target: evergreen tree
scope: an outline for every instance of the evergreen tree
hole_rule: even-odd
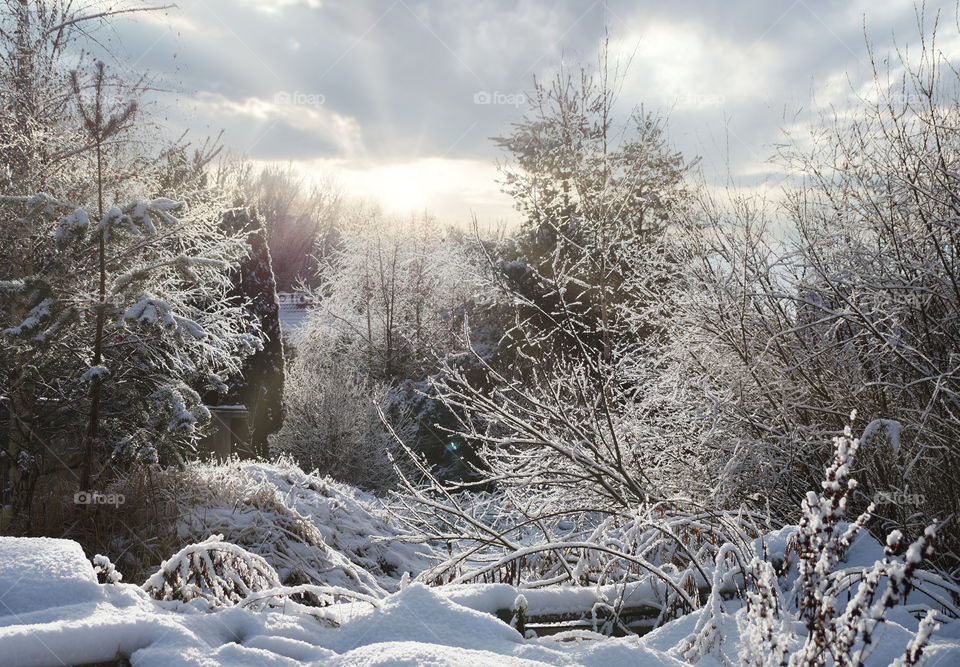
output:
[[[30,276],[3,282],[5,319],[10,319],[14,308],[26,310],[27,316],[2,331],[3,343],[30,372],[36,408],[44,411],[30,428],[30,438],[11,442],[19,447],[8,454],[24,478],[35,481],[39,474],[82,465],[81,487],[98,474],[108,459],[136,457],[149,461],[176,461],[192,448],[208,415],[194,386],[223,386],[225,379],[239,371],[239,362],[260,344],[257,329],[243,309],[228,302],[229,272],[245,251],[242,238],[224,236],[219,229],[185,210],[179,220],[173,214],[184,209],[179,203],[164,199],[110,207],[102,217],[44,195],[0,198],[3,214],[0,224],[28,224],[48,249]],[[82,449],[76,432],[88,429]],[[27,499],[32,482],[25,482],[20,490]]]
[[[664,119],[636,107],[626,119],[618,119],[615,108],[622,72],[608,65],[605,46],[595,76],[582,67],[576,77],[562,70],[548,85],[536,81],[528,113],[507,135],[493,140],[511,159],[501,168],[503,188],[526,219],[505,259],[529,263],[528,268],[509,261],[500,268],[505,286],[531,300],[535,311],[522,314],[540,320],[543,313],[549,315],[541,325],[544,330],[555,328],[555,315],[563,317],[576,328],[579,341],[601,351],[608,361],[618,344],[625,283],[635,274],[631,246],[657,243],[675,211],[688,197],[684,176],[693,165],[668,145]],[[540,351],[562,355],[562,349]],[[560,301],[568,304],[558,311]]]
[[[108,74],[106,66],[78,67],[65,50],[80,26],[127,10],[75,10],[70,2],[11,1],[0,7],[0,59],[5,65],[0,74],[0,158],[10,169],[0,170],[0,386],[7,418],[1,433],[7,437],[0,458],[4,504],[12,504],[16,520],[26,527],[34,489],[43,481],[62,479],[87,490],[120,460],[177,461],[191,451],[209,414],[200,399],[201,392],[220,387],[239,371],[242,360],[260,345],[260,332],[244,310],[229,302],[230,274],[246,251],[245,239],[225,234],[218,224],[218,193],[183,183],[184,202],[157,195],[166,188],[158,170],[164,165],[131,144],[130,137],[144,126],[136,105],[137,89]]]

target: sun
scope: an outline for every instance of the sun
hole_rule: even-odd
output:
[[[405,214],[421,211],[430,207],[433,192],[439,183],[435,169],[421,161],[390,165],[384,165],[368,170],[364,176],[367,183],[366,191],[373,197],[379,200],[385,211],[397,214]]]
[[[475,216],[484,223],[506,222],[513,223],[519,222],[510,197],[501,191],[497,181],[496,165],[488,161],[455,159],[440,157],[421,157],[394,162],[355,161],[340,159],[322,159],[294,163],[305,175],[317,182],[332,179],[344,192],[379,204],[384,213],[402,217],[427,213],[447,223],[469,225]]]

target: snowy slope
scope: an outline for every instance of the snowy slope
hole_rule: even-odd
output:
[[[346,484],[305,472],[292,462],[282,459],[275,462],[242,462],[242,469],[252,479],[269,483],[277,488],[285,504],[310,520],[322,534],[326,544],[344,556],[354,565],[370,573],[386,591],[395,591],[404,573],[414,575],[435,563],[427,547],[404,541],[410,536],[390,525],[380,517],[379,501],[373,496]]]
[[[171,480],[171,496],[180,510],[178,533],[183,545],[201,541],[212,535],[221,534],[225,540],[262,556],[274,567],[284,584],[323,583],[377,596],[396,591],[404,572],[419,572],[432,564],[425,547],[412,545],[402,539],[406,536],[382,520],[375,511],[375,499],[349,486],[304,472],[291,462],[282,460],[274,462],[233,461],[226,464],[207,464],[193,463]]]

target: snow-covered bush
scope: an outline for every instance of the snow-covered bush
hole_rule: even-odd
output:
[[[223,464],[192,464],[181,470],[172,469],[165,471],[161,493],[178,508],[177,531],[181,540],[196,541],[211,533],[223,535],[226,540],[267,558],[279,575],[278,583],[290,585],[305,583],[338,585],[364,592],[380,593],[381,589],[375,578],[328,547],[321,532],[311,519],[290,506],[276,485],[267,480],[250,475],[236,460]]]
[[[417,579],[429,584],[508,583],[530,589],[566,584],[571,586],[646,585],[654,594],[647,601],[661,610],[660,622],[698,608],[704,590],[709,590],[711,563],[724,543],[735,543],[744,551],[771,526],[762,516],[748,512],[713,511],[684,498],[642,503],[624,510],[584,504],[575,508],[556,501],[552,493],[519,495],[508,489],[490,493],[455,491],[421,467],[426,484],[416,485],[403,475],[404,487],[390,507],[395,520],[422,539],[447,544],[448,556],[419,574]],[[732,590],[724,580],[723,592]]]
[[[726,202],[706,197],[696,216],[698,225],[686,237],[685,272],[674,308],[676,331],[683,332],[688,367],[705,385],[726,387],[727,399],[719,406],[728,441],[738,443],[729,464],[730,484],[745,499],[755,492],[769,499],[773,511],[781,520],[789,515],[832,456],[825,444],[840,431],[851,408],[870,420],[884,418],[896,429],[878,429],[860,451],[861,483],[849,500],[861,510],[873,499],[906,498],[907,502],[877,502],[871,525],[879,534],[899,529],[912,541],[935,519],[960,513],[958,475],[942,473],[958,469],[960,381],[956,359],[960,349],[960,272],[957,229],[960,104],[957,69],[931,34],[921,34],[922,45],[915,57],[891,59],[886,67],[875,61],[875,81],[863,90],[858,107],[819,120],[810,132],[789,136],[781,148],[780,163],[797,179],[787,181],[779,203],[734,193]],[[956,570],[960,545],[954,530],[936,556],[940,565]]]
[[[605,323],[592,312],[584,312],[578,262],[591,263],[590,255],[583,255],[577,263],[563,262],[559,255],[541,270],[491,255],[492,281],[513,318],[500,343],[510,351],[493,355],[484,342],[470,347],[470,364],[452,356],[432,380],[432,394],[461,420],[447,428],[450,440],[473,442],[480,459],[480,476],[511,492],[517,502],[547,502],[555,512],[585,507],[619,511],[679,495],[715,506],[727,491],[727,467],[737,444],[724,438],[720,408],[726,398],[722,389],[701,379],[673,355],[682,348],[681,335],[670,327],[670,318],[655,305],[669,302],[678,289],[667,286],[676,270],[675,238],[665,232],[645,235],[640,243],[621,238],[620,252],[630,249],[632,274],[620,277],[623,285]]]
[[[332,586],[378,597],[396,588],[403,573],[427,568],[432,548],[409,544],[410,535],[381,519],[375,498],[330,479],[304,472],[288,458],[271,463],[233,460],[222,464],[192,462],[181,468],[168,468],[158,475],[157,503],[173,511],[170,520],[177,534],[177,545],[200,541],[210,534],[221,534],[227,540],[265,558],[277,572],[280,581],[285,587],[303,584]]]
[[[835,459],[826,469],[820,492],[807,494],[797,526],[777,526],[761,513],[715,511],[683,498],[641,505],[625,511],[582,508],[557,511],[556,505],[507,492],[491,496],[451,492],[434,477],[426,487],[407,483],[393,510],[397,519],[427,539],[448,543],[449,556],[420,574],[418,580],[435,584],[506,583],[527,589],[561,585],[601,589],[614,584],[621,593],[606,602],[607,621],[595,627],[603,631],[635,631],[618,619],[625,604],[642,604],[659,611],[657,626],[695,611],[697,620],[680,651],[689,661],[725,651],[724,638],[735,625],[740,625],[742,659],[751,664],[777,664],[786,654],[800,652],[810,659],[797,664],[816,664],[827,655],[844,665],[869,652],[873,628],[895,606],[898,614],[925,602],[949,616],[960,618],[955,598],[960,589],[936,574],[918,569],[930,561],[933,527],[900,560],[895,555],[901,535],[892,533],[886,552],[862,530],[870,517],[866,512],[851,525],[842,522],[848,499],[857,484],[850,479],[859,442],[848,432],[835,442]],[[921,651],[933,618],[925,621],[909,651]]]
[[[282,587],[276,572],[264,558],[223,540],[223,535],[214,535],[204,541],[186,546],[163,563],[158,570],[143,584],[142,589],[155,600],[189,602],[199,599],[206,601],[211,607],[234,606],[261,611],[276,608],[286,613],[299,613],[308,614],[328,626],[337,626],[344,617],[342,609],[326,609],[340,602],[363,602],[378,608],[379,598],[340,587],[309,584]]]
[[[114,584],[118,583],[123,579],[122,575],[116,568],[108,557],[98,554],[93,557],[94,570],[100,583],[107,583]]]
[[[315,292],[316,307],[310,317],[290,369],[286,388],[284,429],[271,440],[275,450],[295,456],[302,465],[366,489],[382,492],[396,483],[386,453],[395,445],[377,415],[379,407],[407,440],[431,432],[433,424],[410,409],[417,397],[391,390],[400,382],[420,382],[435,371],[441,358],[462,348],[462,324],[471,301],[477,296],[476,261],[467,242],[441,230],[431,220],[414,220],[407,223],[383,219],[378,213],[360,211],[351,225],[346,225],[340,246],[323,259],[323,285]]]
[[[286,417],[282,428],[272,439],[272,448],[275,452],[293,457],[302,466],[370,491],[382,493],[397,483],[387,452],[396,449],[396,444],[379,418],[378,407],[386,408],[388,390],[383,383],[369,381],[358,375],[352,364],[341,363],[327,346],[328,342],[307,335],[299,353],[289,367],[284,398]]]
[[[123,581],[145,581],[173,552],[216,535],[264,558],[277,573],[282,586],[327,586],[378,597],[397,589],[402,576],[421,572],[434,562],[434,546],[415,542],[411,534],[385,517],[378,499],[350,486],[301,470],[291,459],[280,459],[273,462],[231,460],[224,463],[189,461],[182,466],[133,465],[118,471],[104,491],[109,495],[124,497],[122,505],[93,508],[96,521],[70,526],[77,518],[77,506],[72,502],[75,491],[66,479],[37,497],[44,510],[36,512],[35,532],[60,536],[66,526],[88,554],[102,554],[116,565],[113,570],[103,562],[103,575],[123,573]]]
[[[280,583],[275,571],[263,558],[229,542],[223,542],[223,535],[215,535],[202,542],[186,546],[163,563],[157,572],[143,584],[143,588],[152,598],[160,600],[175,600],[186,602],[200,598],[214,605],[233,605],[256,593],[278,588]]]
[[[789,529],[787,540],[780,530],[776,555],[771,554],[766,538],[757,541],[759,547],[740,554],[739,563],[732,569],[739,572],[740,597],[745,607],[736,617],[740,638],[739,660],[745,665],[862,665],[877,644],[878,627],[895,607],[907,604],[912,591],[919,586],[924,598],[956,618],[960,612],[949,596],[954,587],[942,579],[919,569],[930,562],[937,530],[933,525],[906,550],[902,560],[894,558],[903,536],[896,530],[887,537],[882,559],[871,563],[865,560],[840,567],[870,518],[871,506],[852,523],[843,523],[849,496],[858,484],[850,478],[854,458],[860,446],[848,426],[843,436],[835,438],[835,459],[826,469],[820,493],[810,491],[803,502],[799,524]],[[719,649],[709,635],[723,624],[727,612],[715,584],[696,630],[688,639],[685,657],[694,661]],[[929,608],[903,658],[907,664],[914,664],[929,640],[937,613]],[[717,558],[715,573],[722,570]]]

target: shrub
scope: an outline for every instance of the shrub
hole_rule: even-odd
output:
[[[162,564],[159,570],[143,584],[143,589],[153,598],[159,600],[176,600],[186,602],[200,598],[218,606],[228,606],[241,602],[251,594],[279,587],[280,582],[275,570],[261,557],[233,544],[223,541],[222,535],[215,535],[202,542],[186,546]]]

